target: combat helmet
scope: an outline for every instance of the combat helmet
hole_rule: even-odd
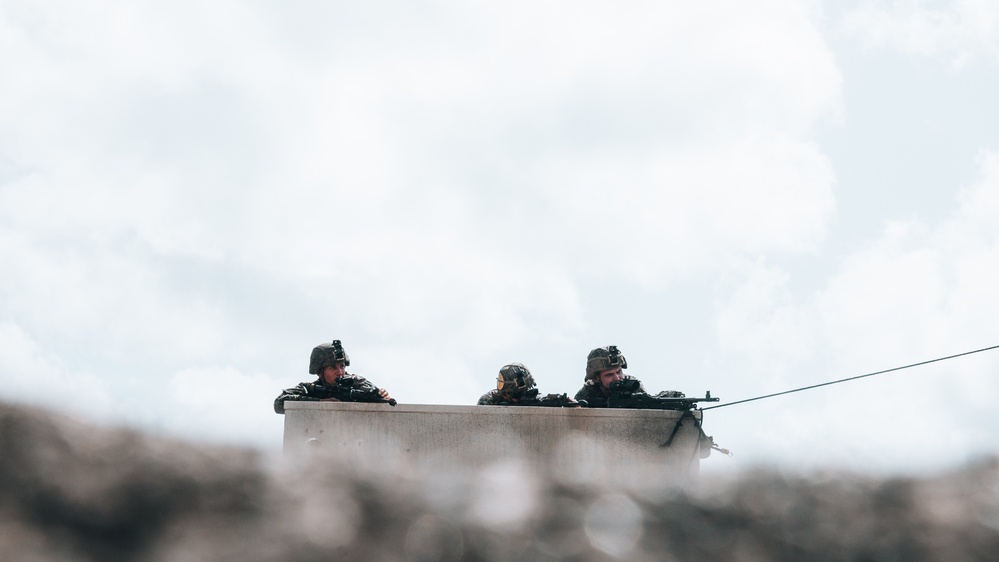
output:
[[[535,387],[535,382],[529,370],[522,363],[511,363],[501,368],[497,377],[497,390],[504,394],[523,394]]]
[[[627,369],[627,360],[615,345],[593,349],[587,356],[586,373],[585,380],[596,380],[597,376],[601,371],[618,368]]]
[[[342,363],[346,366],[350,365],[349,357],[345,352],[341,344],[340,340],[334,340],[329,344],[324,343],[316,346],[312,351],[309,369],[309,374],[319,375],[326,366],[334,367],[337,363]]]

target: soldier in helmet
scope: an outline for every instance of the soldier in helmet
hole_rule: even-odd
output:
[[[274,402],[275,413],[284,414],[284,401],[343,401],[388,402],[394,406],[395,402],[386,390],[376,387],[364,378],[356,375],[351,375],[346,372],[346,367],[350,365],[350,361],[339,340],[333,340],[330,344],[323,343],[313,349],[310,359],[309,373],[319,376],[314,382],[303,382],[292,388],[285,389]]]
[[[512,363],[502,367],[497,376],[497,388],[490,390],[479,398],[478,405],[488,405],[515,404],[525,398],[528,392],[536,387],[534,379],[527,367],[520,363]]]
[[[638,388],[638,392],[646,392],[640,381],[633,376],[625,374],[623,370],[628,367],[626,359],[616,346],[608,346],[592,350],[587,356],[586,373],[583,387],[575,394],[575,399],[581,402],[585,401],[589,407],[606,407],[611,393],[611,383],[623,380],[636,381]],[[663,391],[656,395],[666,397],[684,397],[683,393],[676,391]]]
[[[575,401],[563,395],[561,402],[556,395],[549,395],[539,398],[534,378],[527,367],[520,363],[511,363],[501,368],[497,376],[497,388],[489,391],[479,399],[477,405],[542,405],[578,407]]]

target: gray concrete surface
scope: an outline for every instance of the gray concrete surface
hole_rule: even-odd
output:
[[[603,470],[624,477],[665,481],[683,481],[698,473],[702,445],[692,418],[685,419],[669,447],[663,446],[683,412],[665,410],[581,409],[504,406],[400,405],[327,402],[286,402],[284,449],[287,458],[300,459],[317,451],[347,459],[358,467],[391,470],[455,465],[478,466],[514,459],[524,462],[535,469],[557,471],[564,475],[577,470]]]

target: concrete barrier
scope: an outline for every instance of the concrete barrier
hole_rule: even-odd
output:
[[[565,476],[601,473],[620,477],[662,481],[684,481],[697,474],[702,453],[706,456],[695,421],[701,419],[699,410],[683,420],[669,447],[664,445],[685,412],[664,410],[584,409],[502,406],[400,405],[329,402],[289,402],[285,404],[284,452],[287,458],[298,459],[317,451],[339,456],[362,468],[397,470],[417,467],[480,466],[501,461],[518,460],[537,470],[554,471]]]

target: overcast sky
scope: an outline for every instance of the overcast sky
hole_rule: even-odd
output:
[[[587,351],[617,344],[647,389],[718,395],[725,403],[999,344],[999,5],[985,1],[825,2],[790,0],[733,2],[587,1],[148,2],[0,0],[0,399],[60,408],[103,423],[123,423],[165,435],[280,450],[284,420],[271,407],[280,390],[305,380],[312,346],[340,338],[352,359],[350,368],[409,404],[474,404],[506,362],[524,362],[544,392],[574,393],[582,384]],[[897,472],[933,472],[999,449],[999,356],[999,349],[857,381],[706,412],[705,429],[736,455],[704,460],[705,471],[734,471],[760,463]]]

